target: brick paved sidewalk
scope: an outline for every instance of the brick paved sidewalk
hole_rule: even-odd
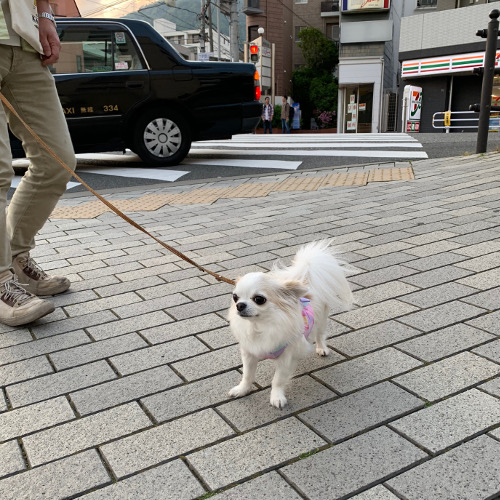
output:
[[[276,258],[290,259],[300,244],[330,236],[359,271],[350,278],[360,309],[331,315],[329,344],[334,351],[327,359],[312,355],[300,364],[285,411],[268,406],[271,360],[259,363],[255,391],[245,399],[229,400],[226,393],[240,378],[240,356],[224,319],[232,288],[200,273],[109,212],[92,219],[53,219],[43,228],[34,257],[45,270],[67,275],[74,282],[70,292],[55,298],[57,311],[27,328],[0,327],[0,498],[9,499],[57,498],[178,500],[199,498],[236,499],[393,499],[485,499],[500,495],[500,154],[413,162],[414,180],[369,183],[363,186],[322,188],[315,191],[271,192],[261,198],[221,198],[211,204],[165,205],[156,210],[132,213],[134,219],[205,266],[232,278],[252,270],[267,270]],[[120,199],[180,192],[187,187],[149,188],[109,198]],[[241,185],[242,179],[191,186],[218,188]],[[93,200],[84,197],[63,199],[58,207],[76,206]],[[281,175],[275,178],[314,176],[314,171]],[[252,181],[270,182],[273,177],[263,176]]]

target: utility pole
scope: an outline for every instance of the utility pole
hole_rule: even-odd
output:
[[[239,62],[239,41],[238,37],[239,33],[238,15],[237,6],[237,0],[230,0],[230,18],[229,22],[230,26],[230,54],[232,62]]]
[[[205,11],[206,9],[205,0],[201,0],[201,4],[200,25],[200,53],[205,53]]]
[[[213,36],[212,15],[212,9],[211,0],[208,0],[207,6],[208,8],[208,25],[209,35],[210,53],[212,53],[213,55],[214,49]]]
[[[220,20],[221,2],[220,0],[216,0],[217,10],[217,28],[218,44],[217,42],[218,50],[218,61],[222,60],[221,59],[221,35]]]

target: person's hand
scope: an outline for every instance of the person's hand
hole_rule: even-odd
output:
[[[49,19],[43,17],[39,17],[39,37],[43,49],[42,60],[42,65],[47,66],[57,62],[59,58],[61,45],[54,23]]]

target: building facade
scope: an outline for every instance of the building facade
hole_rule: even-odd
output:
[[[337,131],[343,133],[395,131],[398,101],[397,96],[400,77],[398,56],[400,27],[402,18],[413,13],[417,7],[417,0],[373,0],[369,2],[357,0],[246,0],[244,11],[247,16],[247,43],[258,37],[257,28],[264,27],[264,38],[275,44],[275,95],[290,95],[292,91],[291,72],[305,64],[302,52],[298,45],[300,31],[306,27],[314,27],[338,44],[339,52],[338,78],[339,90],[337,117]],[[427,0],[427,3],[435,4],[435,0]]]
[[[339,92],[338,103],[338,121],[337,128],[339,133],[372,133],[397,131],[399,76],[399,63],[398,59],[400,26],[402,18],[412,14],[417,6],[417,2],[409,0],[392,1],[388,0],[375,0],[370,3],[358,0],[342,0],[340,32],[340,51],[338,75]]]
[[[246,31],[245,50],[247,50],[248,44],[259,37],[258,28],[264,28],[264,39],[274,46],[274,60],[275,96],[290,95],[292,88],[291,78],[293,69],[293,46],[294,20],[293,9],[295,0],[245,0],[243,12],[246,16]]]
[[[482,78],[471,73],[474,67],[482,67],[486,40],[476,36],[477,30],[486,28],[490,20],[489,13],[494,7],[500,9],[500,3],[482,1],[471,4],[469,0],[438,0],[436,9],[420,15],[402,19],[399,58],[401,62],[401,87],[408,85],[422,89],[420,132],[437,132],[444,129],[436,129],[433,125],[433,114],[449,110],[453,112],[468,111],[470,104],[480,103]],[[500,105],[500,75],[495,75],[492,104]],[[466,122],[455,122],[458,128],[453,128],[449,131],[474,131],[464,127],[472,125]],[[497,68],[500,61],[500,50],[497,49]],[[496,46],[500,49],[500,38]],[[457,118],[467,116],[455,114]],[[443,126],[442,122],[434,125]]]

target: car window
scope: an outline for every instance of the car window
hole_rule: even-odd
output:
[[[53,74],[79,73],[116,72],[145,69],[143,64],[136,48],[128,32],[119,30],[89,29],[78,27],[69,27],[58,30],[61,42],[61,50],[59,61],[50,68]]]

